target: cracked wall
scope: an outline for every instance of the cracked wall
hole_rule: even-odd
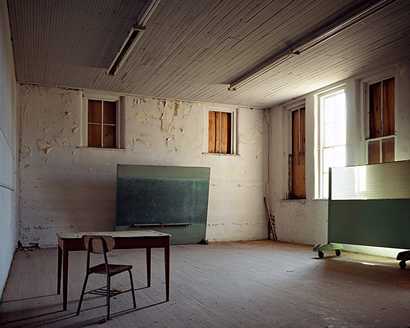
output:
[[[20,238],[24,244],[32,242],[45,246],[55,245],[57,231],[79,231],[112,230],[115,220],[116,164],[206,166],[211,168],[211,173],[207,235],[208,240],[241,240],[264,239],[266,235],[266,225],[263,201],[264,185],[263,151],[264,147],[263,112],[246,108],[238,108],[238,156],[226,156],[206,154],[207,140],[205,130],[207,108],[233,108],[229,106],[129,96],[122,97],[121,103],[125,112],[124,149],[97,149],[82,147],[82,91],[22,85],[18,88],[21,126],[20,137],[19,171],[21,179],[20,196]]]

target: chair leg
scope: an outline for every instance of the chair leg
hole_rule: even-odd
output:
[[[134,288],[133,279],[131,270],[128,270],[128,271],[130,278],[130,282],[132,295],[133,301],[133,307],[136,308],[135,289],[134,291]]]
[[[84,281],[82,289],[80,298],[77,310],[77,315],[76,313],[77,317],[80,313],[81,307],[82,304],[85,291],[88,280],[88,276],[89,276],[87,272],[85,279],[84,280]]]
[[[109,275],[107,273],[107,297],[106,295],[107,301],[107,321],[110,320],[110,303],[111,291],[110,286],[111,280]]]

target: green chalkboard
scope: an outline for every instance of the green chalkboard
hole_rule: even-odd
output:
[[[333,200],[329,201],[329,209],[328,238],[329,242],[371,246],[385,247],[405,249],[410,249],[410,199],[379,199],[371,200]]]
[[[197,243],[205,239],[208,203],[210,169],[203,167],[152,166],[130,165],[117,165],[117,208],[116,225],[120,227],[146,227],[167,232],[173,233],[173,243]]]

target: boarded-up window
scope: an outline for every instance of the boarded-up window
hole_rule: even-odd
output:
[[[305,185],[305,109],[304,108],[292,111],[292,151],[290,165],[291,163],[290,192],[290,198],[296,199],[302,199],[306,198]]]
[[[88,147],[107,148],[116,148],[117,144],[117,103],[113,101],[97,100],[88,99]]]
[[[224,112],[213,111],[209,111],[208,116],[208,153],[213,153],[232,154],[232,113]]]
[[[369,85],[369,96],[368,100],[369,106],[369,136],[367,143],[368,163],[371,164],[394,161],[395,155],[395,100],[395,81],[393,77],[385,80]]]

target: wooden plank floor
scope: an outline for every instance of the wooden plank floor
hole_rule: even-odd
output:
[[[104,298],[86,298],[83,311],[77,318],[74,314],[81,287],[85,265],[85,252],[72,253],[70,260],[69,309],[65,312],[61,312],[61,297],[56,295],[56,249],[44,249],[31,252],[18,252],[15,257],[11,272],[0,307],[0,327],[80,327],[97,325],[107,327],[301,327],[410,327],[410,271],[399,270],[396,262],[378,258],[346,254],[341,257],[324,260],[314,259],[315,255],[309,247],[262,241],[261,242],[217,243],[206,246],[199,245],[179,246],[172,247],[171,301],[164,304],[165,295],[162,251],[153,250],[152,287],[146,289],[144,250],[118,251],[111,256],[111,262],[133,264],[138,310],[131,310],[131,299],[129,294],[124,294],[112,299],[112,311],[119,312],[110,322],[103,323],[102,319],[105,313]],[[114,288],[128,288],[127,275],[113,277]],[[94,277],[90,286],[100,286],[104,281]]]

